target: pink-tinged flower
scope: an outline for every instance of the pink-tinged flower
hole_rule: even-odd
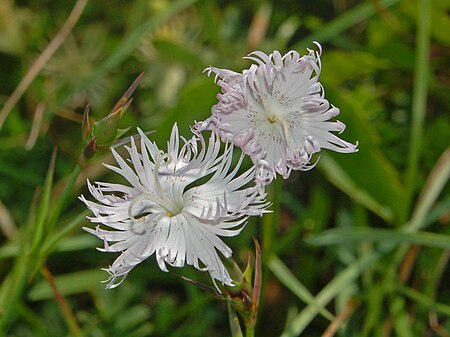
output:
[[[357,152],[357,146],[341,139],[332,132],[342,133],[346,126],[338,121],[329,121],[339,114],[339,109],[331,105],[324,96],[324,90],[319,80],[321,69],[321,46],[317,43],[319,51],[308,50],[309,54],[301,56],[297,51],[291,51],[282,56],[277,50],[268,55],[260,51],[252,52],[247,58],[255,62],[241,74],[230,70],[211,67],[206,69],[208,75],[214,74],[221,91],[218,97],[219,102],[212,108],[212,117],[195,125],[198,130],[211,129],[224,140],[231,141],[250,157],[257,168],[256,179],[259,186],[270,184],[278,172],[284,179],[288,178],[292,170],[308,170],[316,164],[311,162],[311,157],[323,148],[344,153]]]
[[[260,215],[266,212],[268,204],[265,200],[265,195],[260,195],[256,186],[246,187],[254,181],[255,172],[254,167],[239,175],[238,171],[242,161],[242,156],[236,165],[232,165],[233,144],[225,144],[225,149],[221,152],[221,141],[214,134],[210,136],[208,144],[200,133],[194,131],[194,135],[189,141],[179,137],[177,126],[174,125],[168,145],[167,153],[160,151],[155,143],[150,141],[140,129],[140,151],[131,137],[131,147],[125,147],[130,157],[126,162],[113,148],[112,152],[119,167],[104,165],[109,169],[119,174],[128,181],[127,185],[114,183],[98,182],[94,185],[88,182],[89,191],[96,201],[89,201],[83,196],[79,197],[92,212],[91,222],[102,224],[103,228],[98,225],[95,229],[85,228],[86,231],[95,235],[104,241],[104,247],[100,251],[121,253],[107,271],[111,276],[106,282],[109,289],[119,285],[127,274],[139,263],[154,254],[161,270],[167,271],[166,264],[175,267],[182,267],[186,264],[191,265],[200,270],[208,271],[213,280],[217,280],[226,285],[234,285],[218,253],[228,259],[233,253],[220,237],[235,236],[240,232],[249,216]]]

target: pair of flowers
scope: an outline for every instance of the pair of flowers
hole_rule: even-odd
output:
[[[118,166],[104,165],[128,180],[128,185],[98,182],[94,185],[88,181],[88,189],[96,201],[87,200],[84,196],[79,197],[92,212],[91,222],[103,225],[113,230],[107,230],[100,227],[84,229],[105,241],[103,251],[121,253],[106,271],[111,275],[107,281],[107,288],[117,287],[136,265],[154,254],[161,270],[167,271],[166,265],[181,267],[187,264],[208,272],[213,280],[229,286],[234,284],[219,255],[230,258],[233,251],[219,238],[238,235],[250,216],[262,216],[269,206],[264,189],[279,173],[285,180],[293,170],[308,170],[315,165],[310,163],[312,155],[324,148],[340,152],[349,153],[357,151],[356,146],[337,137],[332,132],[341,132],[346,128],[342,123],[329,121],[340,112],[324,98],[324,90],[319,81],[321,46],[317,43],[318,51],[308,50],[308,54],[302,56],[294,50],[282,55],[277,51],[267,55],[259,51],[251,53],[247,58],[255,63],[241,73],[213,67],[206,68],[208,75],[215,74],[215,80],[221,89],[217,103],[212,109],[212,116],[205,121],[196,123],[192,130],[193,136],[187,140],[179,135],[177,125],[173,126],[166,152],[161,151],[139,128],[140,151],[132,137],[126,148],[130,158],[126,161],[112,148]],[[239,172],[244,155],[250,156],[254,166],[243,173]],[[235,146],[242,150],[238,163],[233,166],[232,159]],[[203,135],[208,129],[211,133],[207,141]]]

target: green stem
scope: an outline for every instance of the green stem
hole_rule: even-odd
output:
[[[49,252],[48,245],[44,244],[46,236],[58,219],[79,174],[81,169],[78,164],[74,169],[64,190],[58,201],[54,206],[52,213],[48,214],[52,182],[54,162],[56,156],[54,153],[49,169],[37,218],[32,223],[31,233],[23,232],[22,243],[22,248],[14,263],[14,267],[2,285],[0,303],[0,311],[4,314],[0,316],[0,337],[4,331],[6,331],[14,314],[16,305],[20,300],[23,295],[24,290],[28,281],[40,267],[41,263],[45,260],[45,256],[42,256],[43,251]],[[81,221],[77,218],[76,225]],[[5,287],[10,288],[5,290]],[[43,250],[44,247],[48,249]]]
[[[421,155],[425,115],[426,111],[429,77],[429,62],[430,40],[431,4],[431,0],[418,0],[418,22],[416,42],[417,46],[416,51],[415,70],[413,96],[411,130],[408,156],[408,165],[406,175],[406,206],[402,216],[399,220],[401,225],[406,221],[413,201],[418,179],[417,180],[418,163]]]
[[[262,256],[264,261],[268,261],[271,256],[273,252],[273,241],[276,235],[276,230],[278,226],[279,221],[282,181],[281,177],[272,182],[272,184],[267,187],[267,194],[268,192],[267,200],[272,201],[272,213],[265,214],[263,218],[263,233]]]
[[[263,271],[261,277],[262,277],[261,284],[260,296],[258,305],[260,308],[264,306],[264,290],[268,274],[267,270],[268,262],[275,251],[273,247],[273,242],[276,238],[276,230],[278,226],[279,220],[281,197],[282,178],[279,178],[273,181],[272,184],[266,187],[267,195],[267,200],[272,202],[272,208],[271,206],[272,213],[264,214],[262,228],[262,251],[261,255],[263,263],[262,264]],[[250,333],[246,331],[247,336],[253,336],[255,327],[254,326],[250,329]]]
[[[49,217],[48,221],[48,225],[49,229],[52,229],[59,218],[61,213],[62,212],[71,193],[78,177],[81,171],[81,168],[79,164],[77,164],[69,177],[66,185],[63,192],[56,203]]]
[[[242,331],[236,311],[234,307],[231,299],[228,294],[226,301],[227,300],[228,315],[231,333],[231,337],[243,337],[243,335]]]
[[[5,336],[12,318],[15,313],[15,307],[19,302],[27,281],[29,273],[29,245],[23,245],[20,254],[16,259],[12,270],[3,282],[1,292],[2,294],[0,302],[0,336]]]
[[[246,331],[245,337],[254,337],[254,330],[255,332],[254,326],[248,326],[247,325],[246,329],[245,333]]]

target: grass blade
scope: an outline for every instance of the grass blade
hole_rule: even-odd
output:
[[[69,304],[59,290],[56,284],[53,276],[47,268],[43,266],[41,271],[48,283],[52,289],[53,294],[59,306],[61,312],[66,322],[68,329],[74,337],[82,337],[83,335],[74,313],[73,312]]]
[[[307,304],[314,306],[316,305],[319,313],[324,317],[330,321],[332,321],[336,318],[325,308],[319,306],[314,297],[304,285],[297,279],[295,277],[282,261],[276,256],[272,256],[268,263],[268,266],[274,275],[290,290],[301,300]]]
[[[450,146],[441,156],[428,177],[424,187],[415,206],[414,212],[409,223],[405,227],[405,231],[416,231],[423,227],[426,223],[426,218],[432,207],[449,180],[450,176]]]
[[[60,216],[61,213],[67,201],[69,196],[72,191],[78,177],[81,171],[81,167],[77,164],[69,177],[66,185],[61,195],[57,200],[49,216],[48,225],[49,229],[52,229],[55,225]]]
[[[105,272],[99,269],[95,269],[93,270],[88,270],[55,276],[53,282],[61,294],[65,296],[82,293],[97,287],[99,286],[99,279],[105,279]],[[54,292],[49,282],[43,280],[33,287],[28,294],[28,298],[33,301],[37,301],[51,299],[54,297]]]
[[[228,315],[231,333],[231,337],[243,337],[243,335],[242,331],[236,311],[234,308],[233,303],[231,298],[227,297],[227,301]]]
[[[337,17],[337,18],[322,26],[322,28],[313,33],[304,39],[295,44],[293,48],[297,50],[311,45],[311,41],[319,41],[322,43],[328,42],[346,30],[352,27],[356,24],[364,20],[377,13],[377,8],[374,1],[369,1],[357,6],[343,14]],[[381,6],[385,8],[392,6],[401,1],[399,0],[382,0],[376,2],[378,6]]]
[[[357,186],[356,184],[343,168],[330,156],[323,156],[320,160],[320,166],[323,170],[328,180],[354,199],[354,200],[384,219],[388,222],[392,222],[394,218],[394,215],[391,209],[389,209],[382,205],[365,190]]]
[[[450,249],[450,237],[449,235],[426,232],[414,232],[414,233],[396,230],[369,228],[352,228],[350,229],[344,228],[328,230],[313,238],[308,240],[307,242],[314,245],[321,246],[340,244],[356,244],[361,242],[374,241],[383,243],[396,244],[403,243],[416,244],[424,246],[445,249]]]
[[[440,303],[436,303],[433,299],[414,289],[400,284],[396,289],[403,295],[414,301],[434,310],[439,313],[450,317],[450,307],[448,304]]]
[[[51,194],[53,183],[53,177],[57,151],[56,152],[56,148],[53,152],[50,162],[47,174],[37,215],[35,224],[33,225],[34,229],[32,237],[31,250],[32,254],[38,252],[39,246],[41,244],[44,234],[46,230],[47,218],[49,213],[50,201]]]
[[[305,308],[295,317],[282,334],[281,337],[288,337],[300,335],[318,313],[318,308],[325,306],[341,292],[343,288],[344,288],[354,281],[360,274],[372,266],[378,260],[381,255],[381,252],[373,252],[363,257],[349,266],[338,274],[328,285],[324,287],[322,291],[316,296],[314,305],[310,304]]]
[[[411,204],[417,187],[417,179],[418,163],[422,148],[423,133],[428,91],[430,66],[429,65],[430,42],[431,6],[431,1],[425,0],[418,1],[418,30],[416,38],[416,56],[414,80],[412,111],[412,119],[410,139],[408,155],[408,164],[406,174],[407,200],[408,204]],[[407,217],[407,214],[404,214],[404,221]],[[409,213],[409,206],[405,209]]]

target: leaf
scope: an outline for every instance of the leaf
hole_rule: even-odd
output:
[[[438,197],[449,181],[450,175],[450,146],[440,157],[438,161],[428,176],[414,209],[414,211],[410,221],[406,227],[406,231],[414,231],[421,228],[427,224],[426,219],[430,210],[436,201]]]
[[[437,303],[431,298],[414,289],[400,284],[397,288],[398,291],[405,296],[414,301],[421,304],[421,305],[425,306],[431,310],[432,309],[436,310],[437,312],[450,317],[450,305],[442,303]]]
[[[406,311],[406,306],[405,301],[402,297],[398,296],[394,296],[391,303],[390,308],[390,313],[392,318],[394,330],[396,332],[396,336],[403,337],[410,337],[414,335],[412,329],[409,315],[407,309]]]
[[[327,42],[333,39],[349,28],[353,27],[358,23],[369,18],[377,13],[378,8],[384,8],[392,6],[401,1],[399,0],[381,0],[376,3],[370,2],[365,2],[355,7],[334,19],[329,22],[313,33],[297,43],[293,47],[293,49],[297,50],[309,45],[314,41],[319,41],[323,43]]]
[[[347,172],[350,170],[345,170],[335,159],[329,156],[323,156],[320,162],[320,166],[328,180],[356,201],[382,218],[389,222],[393,221],[395,217],[393,211],[389,205],[385,205],[376,200],[364,186],[360,186]]]
[[[323,246],[339,244],[354,244],[362,242],[373,241],[392,244],[406,243],[438,248],[445,249],[450,249],[450,237],[449,235],[426,232],[408,232],[400,230],[367,228],[354,228],[350,229],[346,228],[338,228],[334,229],[328,230],[317,236],[307,240],[308,243],[319,246]]]
[[[231,333],[231,337],[243,337],[243,335],[242,331],[236,311],[234,308],[232,299],[229,297],[227,297],[227,301],[228,315]]]
[[[174,61],[181,62],[184,64],[188,64],[197,68],[204,68],[204,64],[203,60],[199,57],[198,53],[194,53],[194,51],[186,47],[169,40],[160,39],[153,42],[154,46],[157,50],[163,57],[163,59],[170,61]]]
[[[413,203],[416,191],[418,186],[417,182],[419,177],[419,165],[423,150],[423,142],[429,86],[430,60],[430,30],[429,26],[431,18],[431,3],[427,0],[418,1],[418,16],[416,40],[414,79],[413,98],[412,102],[411,121],[407,162],[405,177],[407,208],[404,213],[402,219],[406,220],[408,217],[408,209]]]
[[[308,304],[316,307],[319,313],[324,317],[330,321],[332,321],[335,319],[334,315],[329,312],[325,307],[319,305],[314,297],[304,285],[297,279],[295,277],[283,262],[277,257],[274,254],[268,262],[268,266],[272,273],[290,290],[302,301]]]
[[[375,264],[381,255],[380,251],[368,254],[353,263],[339,273],[332,281],[328,283],[316,297],[314,303],[309,305],[305,308],[290,322],[281,336],[282,337],[299,336],[317,315],[320,308],[325,306],[334,298],[346,287],[352,284],[355,279],[363,272]]]
[[[431,32],[433,37],[445,45],[450,47],[450,36],[447,31],[450,31],[450,18],[448,14],[450,10],[450,2],[443,0],[436,0],[432,2],[432,20],[430,20],[431,26]]]
[[[179,125],[180,134],[188,134],[189,130],[188,126],[193,125],[195,120],[200,120],[205,119],[209,116],[211,108],[216,102],[215,96],[217,92],[217,87],[210,78],[204,77],[200,77],[185,86],[181,91],[179,101],[176,107],[167,112],[165,121],[159,126],[154,136],[157,140],[165,143],[169,138],[172,127],[175,122]]]
[[[53,183],[53,177],[56,159],[57,152],[55,148],[52,155],[49,166],[43,190],[35,223],[32,225],[33,229],[31,248],[31,251],[33,255],[37,253],[39,249],[39,245],[43,239],[46,228],[47,221],[47,217],[49,212],[50,206],[50,200]]]
[[[98,287],[100,280],[105,279],[105,272],[99,269],[98,269],[84,271],[71,273],[55,276],[55,281],[58,288],[64,296],[82,293],[92,289]],[[52,299],[54,295],[49,284],[45,281],[41,281],[32,288],[28,294],[28,298],[33,301]]]
[[[340,90],[339,95],[336,91],[328,90],[328,95],[331,102],[340,108],[342,112],[339,116],[348,127],[343,134],[345,139],[353,142],[358,141],[359,152],[352,154],[343,155],[339,153],[325,153],[317,166],[322,169],[328,178],[352,198],[381,217],[390,224],[401,225],[400,220],[405,211],[406,204],[405,189],[400,180],[400,174],[387,158],[382,148],[377,135],[367,115],[371,113],[366,110],[372,108],[369,102],[361,101],[361,97],[357,96],[346,90]],[[329,157],[334,158],[332,162]]]

